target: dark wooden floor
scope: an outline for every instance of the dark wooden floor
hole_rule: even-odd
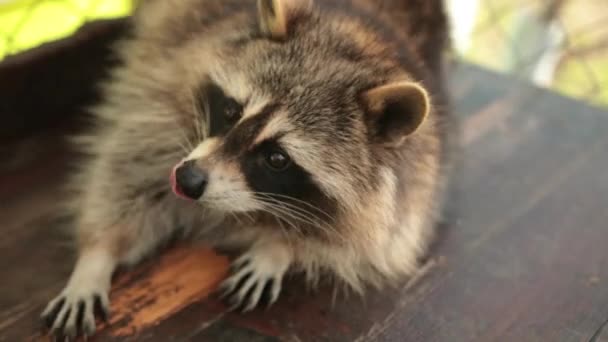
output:
[[[449,202],[450,213],[442,227],[445,236],[420,276],[399,288],[371,294],[364,300],[339,297],[333,306],[329,290],[307,293],[293,280],[277,305],[268,311],[257,311],[246,315],[230,314],[208,294],[225,273],[226,259],[203,249],[182,249],[166,252],[163,257],[119,277],[113,293],[114,315],[111,326],[105,326],[95,340],[274,341],[608,341],[608,307],[608,113],[501,76],[467,66],[459,66],[452,76],[452,87],[458,114],[462,121],[463,149],[455,179],[455,189]],[[3,167],[0,186],[0,342],[41,338],[37,328],[37,316],[44,303],[62,287],[74,259],[57,230],[62,223],[51,219],[60,196],[57,191],[70,158],[56,138],[62,131],[48,132],[24,144],[13,155],[27,155],[30,159],[5,158],[25,167]]]

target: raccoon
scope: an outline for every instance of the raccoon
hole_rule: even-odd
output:
[[[218,248],[238,248],[242,253],[232,261],[231,272],[221,286],[228,303],[245,311],[276,301],[281,291],[282,280],[287,271],[301,271],[312,286],[325,276],[362,294],[367,287],[381,287],[412,275],[432,239],[445,187],[448,144],[446,98],[443,82],[447,24],[441,0],[143,0],[131,18],[132,31],[116,48],[121,60],[103,87],[103,101],[94,107],[95,128],[76,143],[89,157],[81,164],[71,183],[74,196],[68,208],[75,214],[75,232],[79,256],[65,289],[47,305],[41,316],[53,332],[68,336],[94,334],[96,307],[103,317],[109,315],[109,291],[113,272],[118,266],[135,264],[173,236],[197,237]]]

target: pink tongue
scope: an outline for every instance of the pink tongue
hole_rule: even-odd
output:
[[[176,170],[178,166],[177,164],[172,170],[170,177],[170,181],[173,192],[179,197],[187,200],[191,200],[191,199],[184,195],[180,188],[177,184],[176,179]]]

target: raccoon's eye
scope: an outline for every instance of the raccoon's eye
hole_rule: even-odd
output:
[[[226,99],[224,106],[223,112],[226,119],[229,123],[233,123],[237,121],[240,117],[242,112],[242,107],[239,103],[232,99]]]
[[[272,150],[266,156],[265,160],[268,167],[274,171],[283,171],[289,167],[291,163],[291,161],[288,155],[282,151],[278,150]]]

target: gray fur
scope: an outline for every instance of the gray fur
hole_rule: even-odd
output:
[[[218,0],[143,0],[133,18],[134,34],[117,47],[123,61],[103,88],[104,100],[94,110],[97,127],[77,143],[89,156],[73,179],[74,200],[70,207],[77,214],[76,231],[81,255],[108,255],[112,266],[135,263],[182,227],[216,245],[236,243],[250,249],[250,260],[269,260],[254,246],[263,246],[288,262],[278,272],[262,265],[257,271],[280,280],[285,267],[303,270],[312,283],[325,273],[361,292],[367,284],[381,286],[414,273],[418,258],[426,251],[438,213],[444,175],[444,121],[441,57],[446,38],[444,13],[439,1],[388,1],[382,5],[370,0],[319,0],[311,7],[296,8],[302,12],[290,15],[285,38],[279,41],[262,35],[254,1]],[[247,101],[252,118],[263,103],[280,100],[281,104],[276,120],[278,129],[288,130],[283,142],[334,206],[332,211],[318,203],[300,204],[299,210],[309,220],[281,218],[294,229],[280,225],[280,220],[267,220],[272,208],[266,208],[249,192],[233,155],[229,156],[220,148],[223,139],[207,140],[209,114],[197,103],[200,84],[212,80],[239,101]],[[397,148],[376,143],[361,95],[368,90],[397,80],[417,83],[428,91],[431,108],[428,118]],[[232,202],[263,208],[244,213],[219,201],[185,202],[172,194],[169,179],[173,166],[188,158],[218,170],[232,188]],[[297,227],[312,226],[313,231],[303,235]],[[415,23],[409,11],[421,14]],[[77,268],[72,278],[82,277]],[[433,20],[433,29],[423,23]],[[249,299],[250,309],[258,300]],[[331,218],[322,216],[326,209]]]

